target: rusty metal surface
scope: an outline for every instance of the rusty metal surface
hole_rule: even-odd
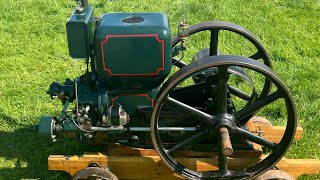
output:
[[[75,174],[72,178],[72,180],[84,179],[88,179],[92,177],[97,178],[95,179],[108,180],[119,180],[114,174],[109,171],[109,170],[98,167],[88,167],[86,168],[81,170]]]

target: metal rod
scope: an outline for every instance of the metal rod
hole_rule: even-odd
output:
[[[91,127],[91,130],[96,131],[114,131],[118,130],[129,131],[150,131],[150,127],[136,127],[122,128],[124,127],[114,128],[98,127]],[[195,127],[162,127],[158,128],[158,131],[195,131],[198,129]]]
[[[276,150],[278,146],[278,145],[273,142],[270,141],[266,139],[264,139],[261,137],[251,133],[238,127],[235,128],[237,129],[235,129],[238,134],[244,138],[248,140],[256,143],[271,149],[274,150]]]
[[[228,71],[228,67],[227,66],[223,66],[218,68],[218,78],[217,95],[216,100],[217,98],[217,112],[220,113],[227,113],[227,86],[229,75],[227,69]]]
[[[262,99],[261,99],[254,103],[247,106],[241,110],[237,112],[237,121],[239,121],[252,114],[256,111],[273,102],[281,98],[281,93],[277,91],[272,94],[267,96]]]
[[[168,154],[171,154],[177,151],[178,150],[184,149],[189,147],[198,142],[202,139],[203,139],[204,135],[208,133],[208,130],[200,132],[199,132],[190,137],[176,145],[170,149],[168,150],[167,151]]]
[[[210,115],[195,108],[181,102],[170,97],[167,97],[166,102],[165,102],[168,106],[173,108],[179,111],[190,115],[194,117],[203,122],[210,124],[212,123],[212,119],[214,119],[214,117]]]
[[[127,131],[127,129],[123,127],[112,128],[98,127],[94,127],[94,126],[90,128],[92,131]]]
[[[174,57],[172,59],[172,64],[180,68],[181,68],[187,65],[188,64]]]
[[[238,97],[247,101],[250,101],[251,97],[251,96],[240,90],[234,87],[230,86],[228,86],[228,89],[231,94],[238,96]]]
[[[249,58],[257,60],[259,59],[261,55],[259,51],[257,52],[249,57]]]
[[[78,89],[77,80],[75,80],[75,89],[76,103],[76,113],[79,112],[79,108],[78,99]]]
[[[69,104],[70,104],[69,99],[67,99],[65,103],[62,111],[59,117],[59,119],[61,119],[67,116],[67,112]]]
[[[219,30],[215,29],[211,30],[210,46],[210,52],[209,56],[217,55],[218,53],[218,42]]]
[[[230,172],[228,170],[228,160],[227,155],[226,157],[223,153],[223,149],[222,151],[221,146],[218,146],[218,158],[219,172],[218,172],[220,176],[227,176]],[[218,140],[220,141],[222,140]],[[223,142],[219,142],[221,143]]]

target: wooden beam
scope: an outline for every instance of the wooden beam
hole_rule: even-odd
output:
[[[105,154],[99,153],[86,153],[81,156],[77,156],[59,155],[50,155],[48,159],[48,162],[49,170],[60,170],[68,172],[71,175],[73,175],[80,170],[85,168],[89,166],[90,164],[94,162],[99,164],[100,166],[104,168],[108,168],[108,159],[109,159]]]
[[[158,153],[153,149],[134,148],[118,144],[109,144],[108,147],[108,155],[111,156],[158,156]],[[175,153],[175,157],[181,157],[198,158],[211,157],[215,157],[217,156],[217,152],[198,152],[190,150],[180,150]],[[261,146],[254,144],[254,149],[250,150],[234,150],[234,151],[231,157],[241,157],[256,158],[261,156],[262,155],[262,151]]]
[[[120,179],[162,179],[171,180],[182,179],[172,171],[162,162],[158,156],[125,157],[113,156],[108,156],[99,153],[89,154],[88,153],[81,156],[71,156],[55,155],[49,156],[48,160],[49,170],[59,170],[68,172],[71,176],[80,170],[85,168],[90,164],[94,162],[105,168],[109,168],[111,172],[115,174]],[[294,176],[297,177],[303,174],[315,174],[320,173],[320,160],[316,159],[287,159],[283,158],[277,165],[281,170],[285,171]],[[200,171],[210,171],[218,169],[218,163],[217,158],[176,158],[180,163],[193,170]],[[229,161],[228,165],[230,169],[243,169],[254,165],[266,157],[264,155],[260,158],[229,158],[228,161]]]
[[[169,169],[160,159],[157,155],[156,151],[152,149],[133,148],[114,144],[109,144],[108,153],[86,153],[81,156],[51,155],[48,159],[49,170],[58,170],[65,171],[72,175],[81,170],[87,167],[92,163],[97,163],[103,168],[108,168],[112,172],[120,179],[160,179],[173,180],[182,179],[181,177]],[[176,159],[190,169],[198,171],[210,171],[218,169],[217,154],[212,152],[196,152],[183,150],[183,151],[178,152]],[[286,159],[284,158],[276,165],[281,169],[297,177],[303,174],[315,174],[320,173],[320,159]],[[276,143],[280,141],[285,131],[285,127],[277,126],[272,126],[272,124],[264,118],[260,117],[253,117],[247,124],[250,132],[260,135],[264,138]],[[254,144],[254,150],[246,151],[235,151],[232,157],[237,157],[235,158],[228,158],[228,167],[231,169],[242,169],[254,165],[266,157],[262,155],[261,145]],[[303,130],[299,127],[297,130],[295,137],[296,140],[301,139]]]

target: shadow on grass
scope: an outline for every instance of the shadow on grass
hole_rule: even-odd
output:
[[[67,173],[58,171],[49,171],[48,166],[47,159],[49,155],[58,154],[68,154],[72,155],[83,154],[83,152],[102,151],[105,147],[93,147],[78,144],[76,140],[68,139],[62,139],[54,144],[47,139],[41,137],[29,126],[18,124],[19,121],[3,113],[0,108],[0,123],[4,123],[10,126],[10,122],[14,122],[13,128],[6,131],[0,130],[0,179],[70,179],[70,177]],[[33,117],[36,118],[40,117]]]

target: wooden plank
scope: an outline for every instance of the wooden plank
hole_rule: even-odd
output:
[[[171,180],[182,179],[172,171],[162,162],[158,156],[130,157],[123,157],[107,156],[103,154],[85,154],[81,156],[63,156],[61,155],[49,156],[48,160],[49,170],[60,170],[68,172],[70,175],[74,175],[78,171],[87,167],[90,163],[94,162],[105,168],[109,168],[119,179],[162,179]],[[283,158],[277,165],[280,169],[289,173],[296,177],[297,177],[303,174],[315,174],[320,173],[320,160],[316,159],[287,159]],[[177,158],[178,161],[190,169],[198,171],[208,171],[217,170],[218,163],[217,158]],[[266,157],[264,155],[260,158],[229,158],[229,162],[228,165],[230,169],[243,169],[251,166],[257,163],[262,159]]]
[[[110,163],[110,168],[113,173],[120,179],[148,179],[146,180],[155,179],[165,179],[172,180],[183,179],[176,174],[172,171],[162,162],[158,156],[150,156],[148,157],[110,157],[109,161]]]
[[[113,156],[158,156],[157,152],[153,149],[134,148],[118,144],[109,144],[108,151],[108,155]],[[198,152],[190,150],[180,150],[175,153],[175,157],[181,157],[200,158],[211,157],[215,157],[217,156],[217,152]],[[250,158],[259,157],[262,155],[262,151],[261,146],[257,145],[254,145],[255,150],[234,150],[232,157],[248,157]]]
[[[85,168],[89,166],[92,162],[98,163],[101,167],[106,168],[108,167],[108,160],[107,156],[101,153],[87,153],[81,156],[77,156],[57,155],[53,155],[49,156],[48,161],[48,169],[51,170],[60,170],[68,172],[71,175],[73,175],[80,170]]]

